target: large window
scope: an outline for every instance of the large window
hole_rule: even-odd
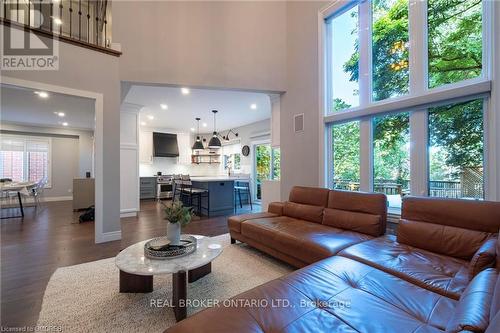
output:
[[[487,174],[495,173],[499,176],[494,164],[486,165],[488,154],[485,138],[495,138],[483,121],[488,118],[491,92],[490,63],[491,55],[485,54],[490,44],[492,10],[489,1],[435,0],[424,1],[406,0],[369,0],[365,1],[336,2],[324,11],[325,83],[324,124],[328,131],[329,149],[325,163],[330,188],[382,192],[389,197],[389,212],[396,213],[401,208],[401,198],[408,194],[477,199],[488,198]]]
[[[340,124],[332,126],[333,148],[333,188],[338,189],[355,191],[359,191],[360,185],[360,140],[360,130],[358,121]]]
[[[29,137],[13,135],[2,135],[1,139],[0,164],[0,178],[9,178],[15,181],[38,181],[45,178],[50,182],[50,162],[51,142],[50,138]]]
[[[329,53],[331,77],[329,95],[333,97],[332,112],[339,111],[352,107],[359,106],[358,63],[359,54],[358,49],[358,5],[354,7],[338,16],[328,20],[329,41],[331,48],[334,52]]]
[[[453,1],[447,0],[428,0],[428,57],[429,87],[436,87],[445,84],[453,83],[480,76],[483,68],[482,59],[482,0]]]
[[[409,90],[409,47],[408,24],[408,0],[374,0],[372,3],[373,17],[372,24],[372,66],[373,84],[372,99],[376,101],[407,94]]]
[[[483,100],[475,100],[470,102],[458,103],[429,109],[429,196],[452,198],[484,198],[483,181]]]
[[[410,172],[410,162],[409,113],[401,113],[403,114],[392,115],[373,118],[373,146],[374,174],[374,191],[383,193],[387,195],[389,204],[389,208],[397,209],[401,209],[401,196],[409,194]]]

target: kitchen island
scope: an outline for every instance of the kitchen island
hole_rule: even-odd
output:
[[[190,178],[195,188],[209,189],[209,201],[207,204],[207,198],[202,199],[202,207],[209,207],[209,213],[210,217],[215,216],[230,215],[234,213],[234,182],[243,179],[238,177],[220,176],[202,176],[198,177],[194,176]],[[202,213],[206,214],[205,208]]]

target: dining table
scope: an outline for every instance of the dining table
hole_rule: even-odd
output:
[[[24,209],[22,201],[22,195],[27,196],[30,194],[30,190],[35,186],[36,186],[37,182],[33,181],[22,182],[18,182],[12,181],[14,182],[6,182],[0,183],[0,193],[2,198],[4,198],[6,192],[9,197],[9,193],[16,192],[18,200],[20,215],[10,216],[0,216],[1,219],[13,218],[24,217]],[[7,207],[10,208],[12,207]]]

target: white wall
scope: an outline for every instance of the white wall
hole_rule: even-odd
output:
[[[282,1],[117,1],[113,3],[113,41],[121,44],[123,54],[120,60],[120,76],[122,80],[142,82],[166,83],[193,86],[251,89],[281,91],[285,90],[286,42],[286,3]]]
[[[280,130],[281,152],[281,193],[282,199],[288,198],[289,191],[294,185],[319,186],[320,182],[319,167],[319,126],[320,122],[319,111],[319,85],[318,50],[318,10],[328,2],[298,2],[292,1],[287,3],[287,87],[286,92],[282,97],[280,117],[281,123]],[[304,131],[299,133],[293,133],[293,116],[304,112]]]

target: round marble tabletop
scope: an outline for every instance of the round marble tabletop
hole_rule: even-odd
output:
[[[193,253],[180,257],[169,259],[150,259],[144,256],[144,245],[149,239],[132,245],[123,250],[116,256],[115,263],[120,270],[130,274],[143,275],[153,275],[175,273],[181,271],[188,271],[205,265],[211,262],[222,253],[222,245],[211,239],[213,238],[197,235],[191,235],[197,238],[197,249]]]

